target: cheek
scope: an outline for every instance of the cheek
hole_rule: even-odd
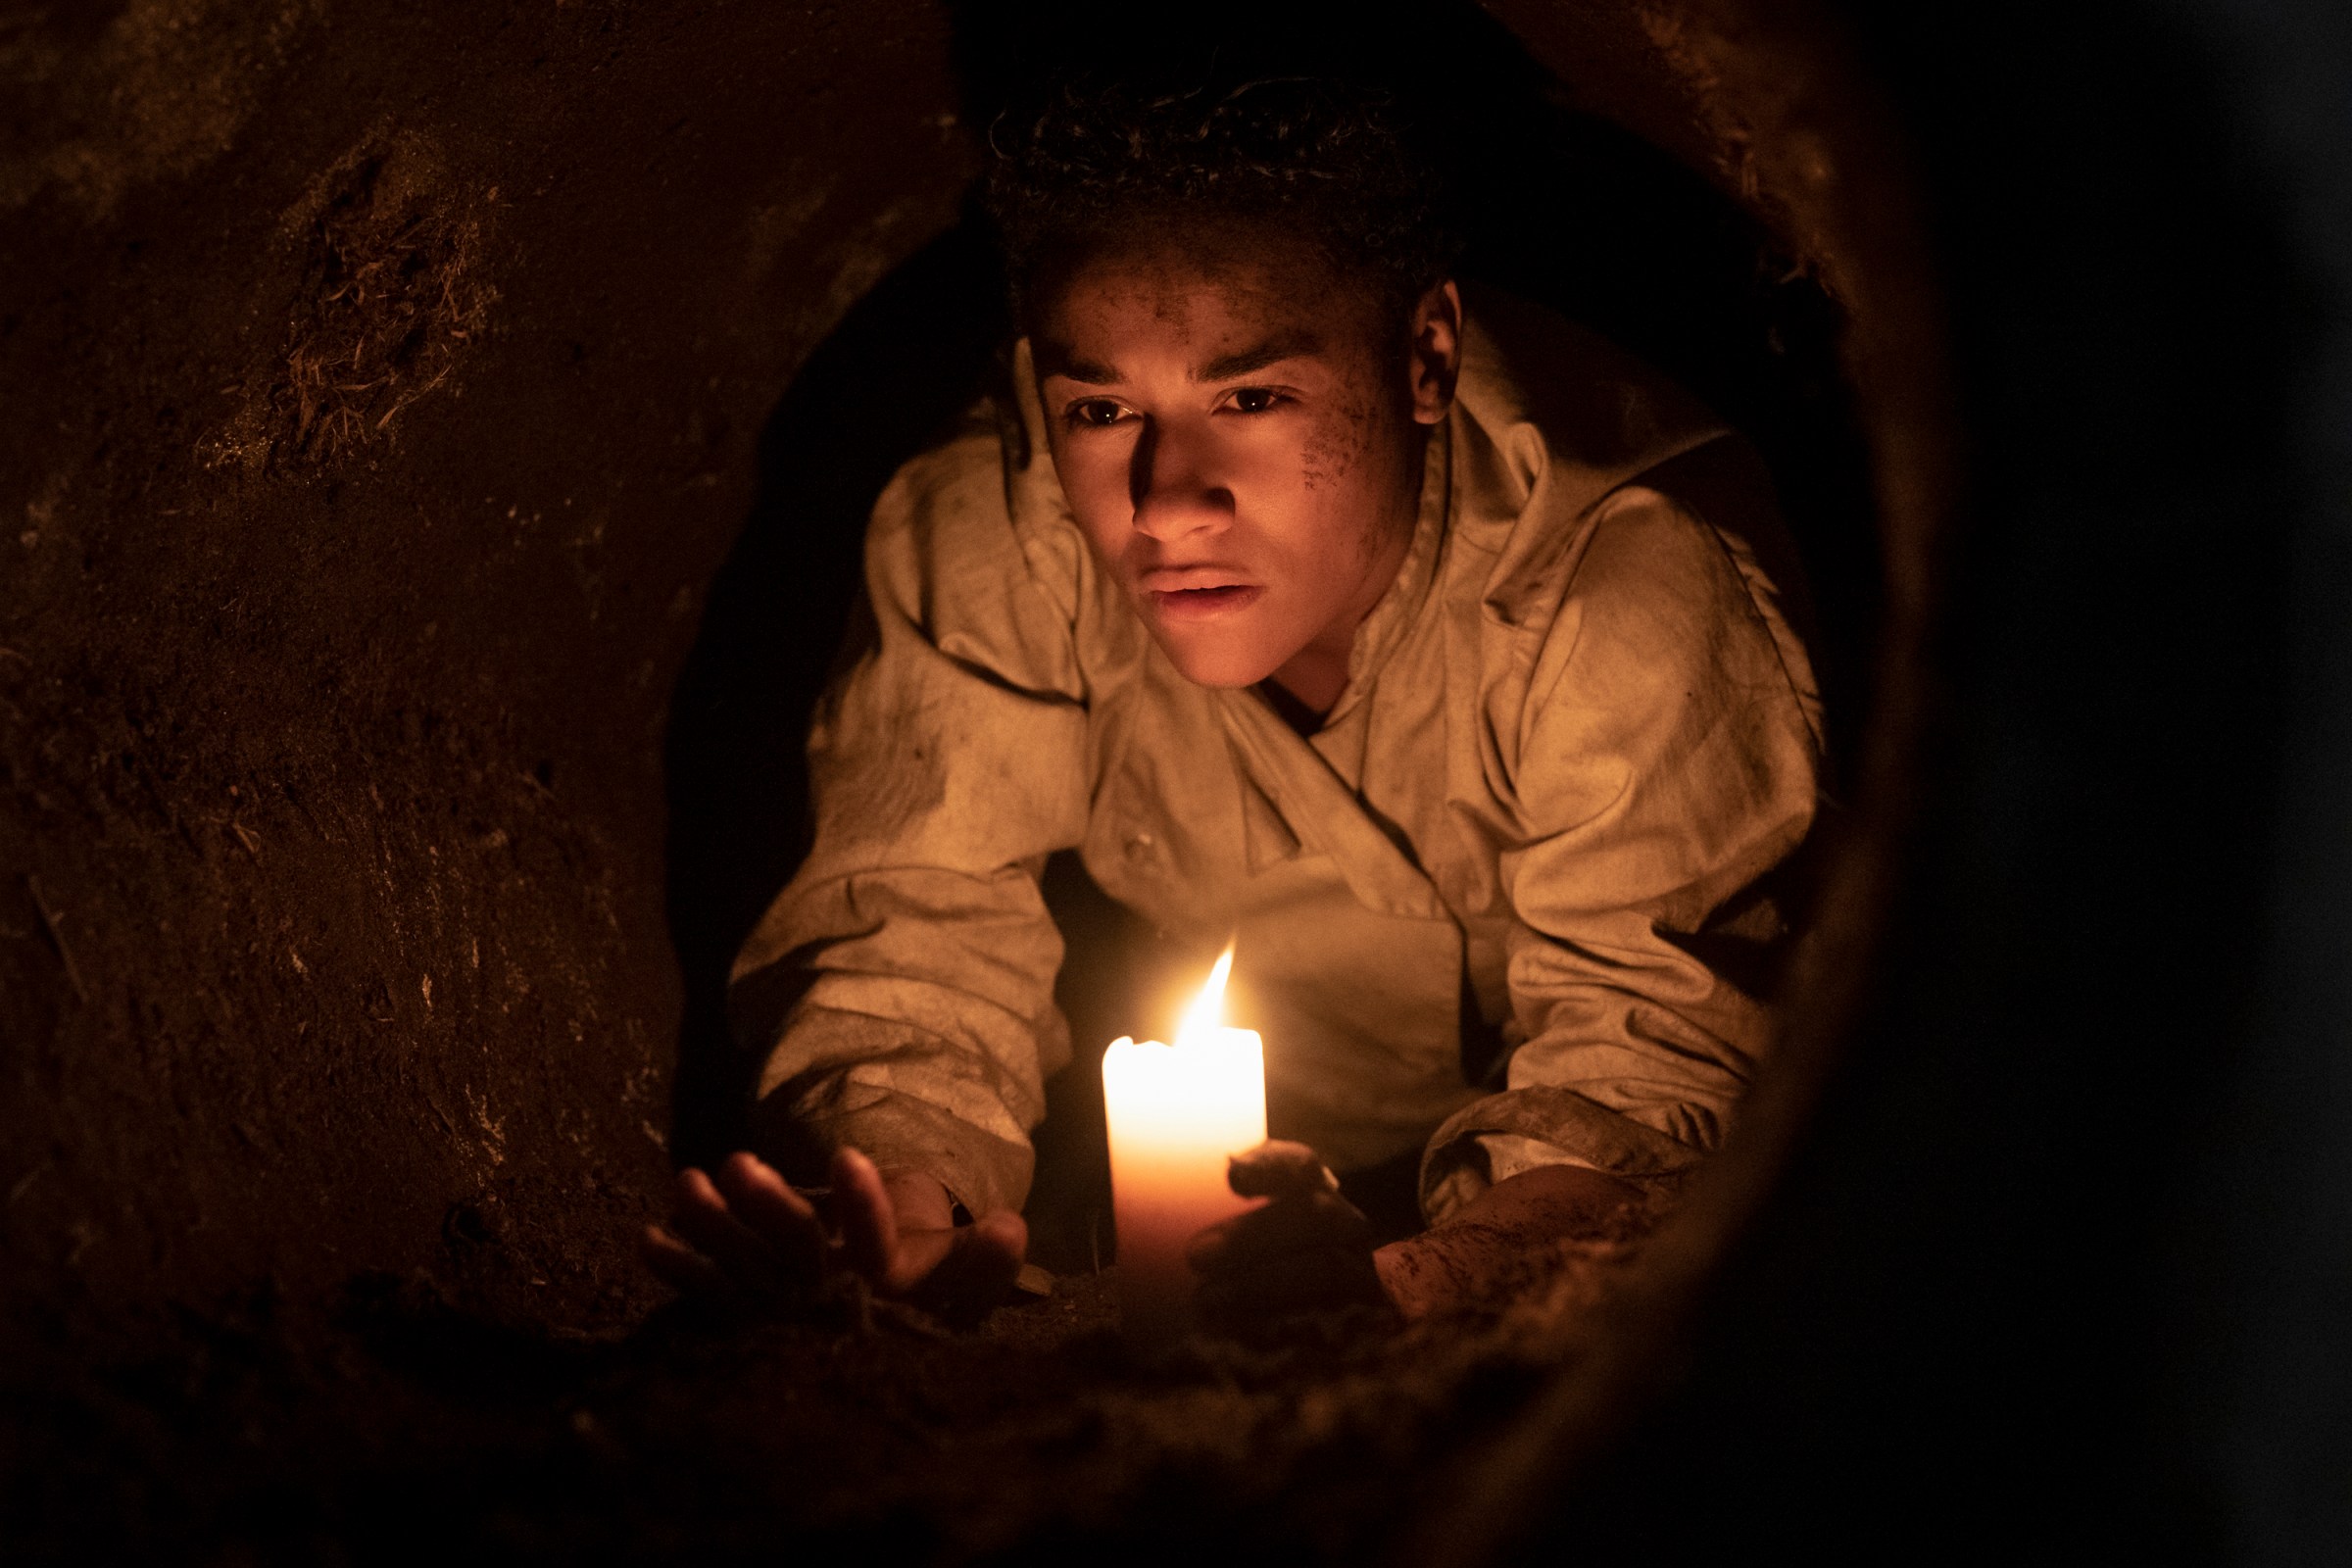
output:
[[[1316,518],[1319,564],[1328,577],[1349,579],[1380,554],[1396,512],[1403,475],[1381,437],[1373,407],[1344,407],[1312,433],[1303,452],[1300,479],[1307,507]]]
[[[1345,491],[1363,478],[1370,446],[1370,410],[1344,404],[1316,421],[1308,433],[1301,452],[1300,481],[1308,491]]]
[[[1054,453],[1055,470],[1064,494],[1081,528],[1098,550],[1112,554],[1110,547],[1127,533],[1130,506],[1128,487],[1127,450],[1121,442],[1077,440],[1063,442]]]

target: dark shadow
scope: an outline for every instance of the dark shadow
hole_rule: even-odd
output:
[[[1949,704],[1879,993],[1772,1203],[1735,1249],[1679,1384],[1604,1465],[1526,1499],[1534,1529],[1504,1558],[1561,1549],[1682,1562],[1785,1545],[1814,1557],[2214,1562],[2266,1555],[2254,1534],[2298,1520],[2248,1515],[2241,1422],[2213,1362],[2252,1352],[2263,1320],[2234,1265],[2261,1252],[2275,1269],[2297,1238],[2275,1150],[2313,1124],[2316,1069],[2299,1092],[2252,1081],[2246,1065],[2275,1024],[2266,969],[2278,923],[2303,919],[2277,893],[2296,548],[2327,526],[2311,371],[2320,308],[2311,266],[2212,39],[2179,35],[2132,7],[1848,8],[1868,61],[1909,122],[1944,278],[1969,467],[1967,547],[1942,585],[1952,607],[1936,668]],[[2297,1410],[2264,1412],[2311,1445],[2265,1478],[2317,1518],[2340,1518],[2340,1448],[2328,1460],[2321,1389],[2336,1365],[2298,1365]]]
[[[713,581],[700,630],[675,689],[664,753],[668,800],[667,909],[686,993],[674,1103],[673,1156],[699,1161],[740,1146],[745,1106],[756,1065],[731,1045],[724,1012],[725,978],[735,951],[806,853],[808,827],[804,748],[809,712],[834,659],[859,579],[863,527],[873,502],[895,469],[925,447],[986,388],[1006,332],[997,267],[979,225],[966,221],[926,246],[860,300],[808,361],[767,420],[759,445],[760,491],[738,541]]]

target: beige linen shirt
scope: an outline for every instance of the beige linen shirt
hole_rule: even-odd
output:
[[[1103,890],[1206,962],[1230,934],[1238,943],[1232,1019],[1265,1035],[1271,1132],[1310,1143],[1343,1171],[1422,1148],[1422,1205],[1433,1221],[1526,1165],[1565,1161],[1666,1187],[1717,1146],[1774,1030],[1760,991],[1786,925],[1764,881],[1804,840],[1815,813],[1823,736],[1815,679],[1783,594],[1796,583],[1754,454],[1684,394],[1589,333],[1508,297],[1473,294],[1456,403],[1431,433],[1418,524],[1398,576],[1356,634],[1347,688],[1317,733],[1301,738],[1256,691],[1200,688],[1177,673],[1090,554],[1055,478],[1023,355],[1014,416],[974,423],[903,468],[876,505],[867,542],[870,638],[819,706],[809,743],[814,850],[745,945],[734,971],[738,1029],[765,1055],[761,1103],[810,1138],[934,1174],[974,1212],[1023,1201],[1045,1077],[1070,1058],[1053,989],[1062,950],[1037,880],[1049,854],[1073,848]],[[1466,1007],[1499,1030],[1508,1065],[1484,1085],[1467,1082],[1461,1037]]]

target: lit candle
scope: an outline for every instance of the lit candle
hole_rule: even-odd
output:
[[[1222,1002],[1233,955],[1230,945],[1180,1028],[1174,1046],[1123,1037],[1108,1046],[1102,1063],[1123,1323],[1133,1340],[1162,1344],[1180,1336],[1190,1324],[1194,1279],[1184,1255],[1196,1233],[1252,1205],[1230,1191],[1228,1157],[1262,1143],[1266,1136],[1262,1041],[1256,1032],[1222,1025]]]

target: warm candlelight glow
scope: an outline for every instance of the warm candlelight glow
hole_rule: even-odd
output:
[[[1222,1024],[1223,1001],[1234,956],[1234,945],[1230,943],[1216,961],[1209,977],[1199,996],[1187,1010],[1177,1035],[1177,1045],[1182,1046],[1202,1038]]]
[[[1122,1038],[1108,1047],[1102,1065],[1109,1143],[1123,1317],[1131,1336],[1157,1343],[1180,1335],[1189,1322],[1193,1279],[1183,1251],[1196,1233],[1250,1205],[1233,1194],[1227,1180],[1227,1158],[1263,1141],[1266,1135],[1262,1042],[1255,1032],[1222,1025],[1222,1004],[1234,954],[1230,945],[1183,1020],[1175,1046]]]

